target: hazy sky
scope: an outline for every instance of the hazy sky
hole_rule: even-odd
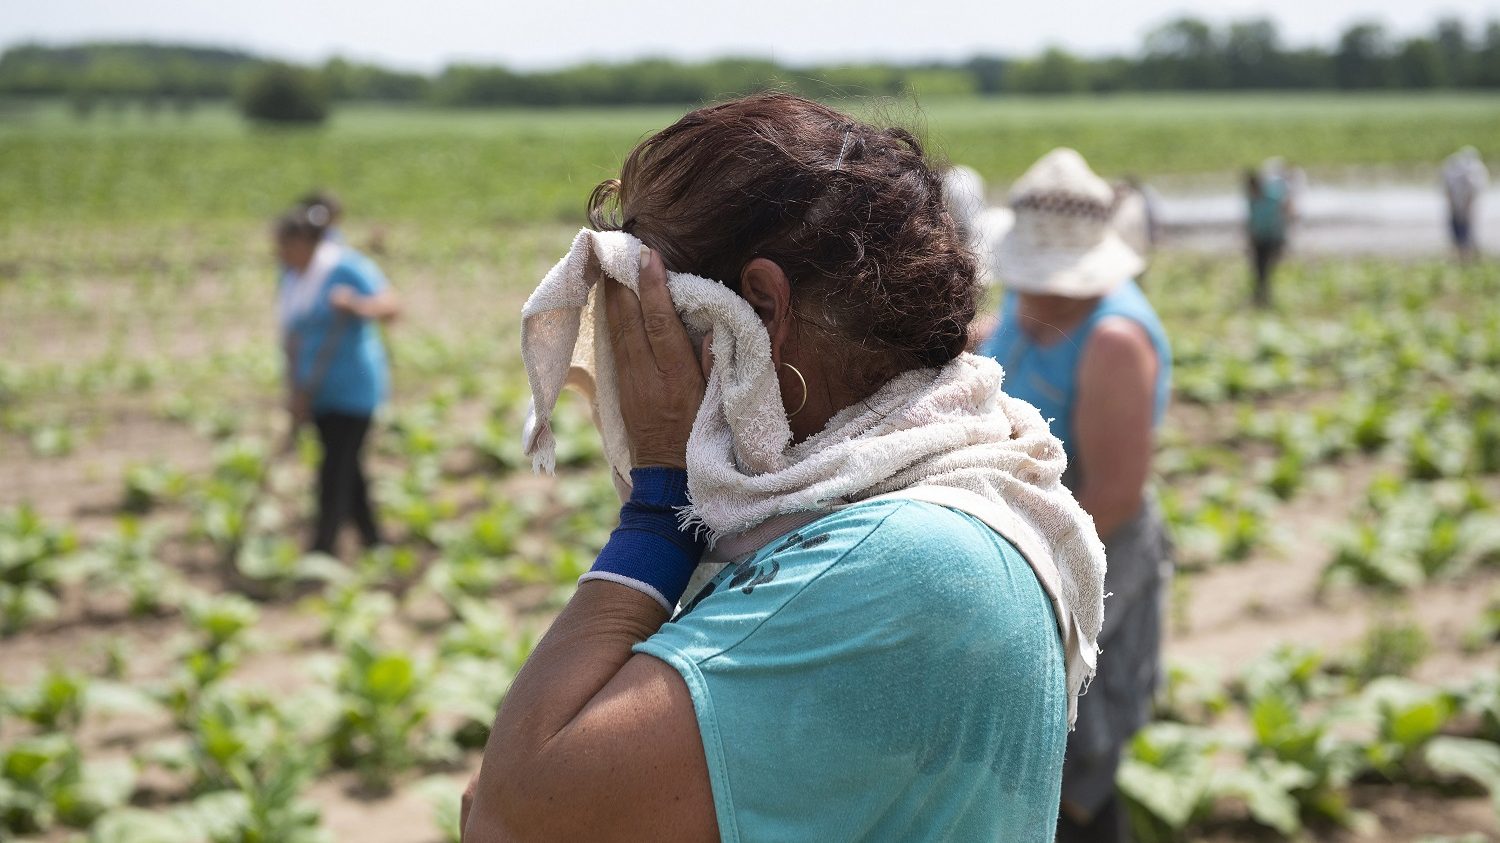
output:
[[[1329,43],[1346,24],[1357,19],[1377,19],[1401,34],[1425,30],[1439,14],[1456,14],[1474,23],[1500,15],[1500,0],[1045,0],[1015,3],[975,0],[893,0],[872,3],[847,0],[644,0],[629,3],[594,0],[475,1],[471,0],[366,0],[362,2],[301,0],[0,0],[0,47],[28,40],[59,42],[87,39],[157,39],[242,47],[298,60],[319,60],[336,53],[426,71],[460,58],[538,68],[588,59],[614,59],[653,55],[699,58],[728,54],[768,56],[789,61],[873,58],[907,59],[958,58],[976,53],[1029,54],[1054,43],[1086,53],[1133,50],[1147,29],[1187,9],[1214,22],[1261,14],[1274,18],[1290,44]]]

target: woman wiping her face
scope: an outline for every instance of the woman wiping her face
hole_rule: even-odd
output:
[[[942,203],[940,177],[910,134],[864,125],[832,109],[789,95],[763,94],[696,111],[641,144],[591,203],[595,231],[583,231],[523,309],[523,351],[536,403],[524,443],[540,466],[551,463],[550,412],[564,381],[582,385],[596,403],[607,454],[625,500],[618,529],[509,690],[465,805],[464,840],[1051,840],[1056,819],[1065,739],[1076,694],[1093,669],[1102,609],[1103,554],[1091,523],[1061,483],[1063,450],[1034,409],[1001,393],[999,365],[963,352],[977,297],[974,261]]]

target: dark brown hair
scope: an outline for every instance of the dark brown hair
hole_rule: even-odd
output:
[[[275,223],[275,235],[278,240],[295,239],[309,240],[315,243],[322,240],[333,221],[333,214],[327,206],[319,205],[308,205],[300,203],[291,210],[278,217]]]
[[[274,236],[279,241],[294,239],[308,240],[315,243],[321,241],[325,229],[310,222],[304,213],[299,210],[295,210],[283,214],[276,219],[274,225]]]
[[[624,229],[660,251],[669,269],[697,274],[737,288],[742,267],[758,256],[777,262],[793,284],[794,312],[879,356],[869,374],[884,379],[907,369],[945,364],[963,351],[977,302],[976,265],[943,202],[940,176],[915,137],[901,128],[878,129],[810,100],[783,93],[765,93],[695,110],[637,146],[625,161],[620,178],[600,184],[589,200],[589,220],[599,230]]]

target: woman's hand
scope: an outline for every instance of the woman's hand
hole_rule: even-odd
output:
[[[361,295],[351,287],[340,285],[334,287],[329,294],[329,304],[336,311],[344,313],[363,319],[386,321],[391,321],[399,315],[401,306],[393,291],[387,288],[368,296]]]
[[[620,407],[631,448],[633,467],[658,466],[686,468],[686,445],[704,393],[705,381],[696,352],[670,298],[666,282],[666,271],[658,252],[642,246],[639,297],[608,275],[604,282],[605,303],[618,378]]]
[[[293,431],[312,420],[311,397],[305,390],[294,387],[289,391],[287,405]]]
[[[347,286],[340,285],[334,287],[329,293],[329,304],[335,310],[357,316],[363,316],[363,298],[353,289]]]

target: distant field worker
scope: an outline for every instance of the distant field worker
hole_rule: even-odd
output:
[[[363,467],[363,447],[375,413],[388,397],[388,372],[385,352],[376,323],[393,319],[401,310],[398,300],[378,268],[364,256],[327,235],[335,216],[329,207],[315,202],[298,206],[278,221],[274,237],[282,272],[279,291],[280,324],[286,360],[288,403],[294,428],[310,421],[316,426],[323,452],[318,478],[318,515],[309,550],[334,554],[340,526],[352,518],[366,547],[378,545],[382,539]]]
[[[1489,176],[1488,171],[1477,150],[1472,145],[1461,149],[1445,160],[1442,170],[1443,187],[1449,210],[1450,232],[1457,255],[1461,261],[1467,262],[1477,258],[1478,250],[1474,229],[1477,221],[1477,207],[1479,198],[1487,187]]]
[[[1285,209],[1289,236],[1302,217],[1302,204],[1309,188],[1309,179],[1304,168],[1293,165],[1281,156],[1274,156],[1263,161],[1258,170],[1263,180],[1279,182],[1284,195]]]
[[[323,237],[344,246],[347,242],[341,227],[343,208],[341,201],[331,192],[324,190],[317,190],[305,195],[298,203],[298,207],[304,209],[317,205],[328,208],[330,215],[330,222]],[[377,226],[370,229],[362,250],[368,255],[383,256],[387,253],[386,234],[384,227]]]
[[[1147,267],[1160,236],[1159,208],[1160,200],[1155,190],[1132,175],[1114,183],[1115,202],[1111,225],[1124,242],[1141,257]],[[1140,275],[1146,271],[1144,266]],[[1139,275],[1136,280],[1140,283]]]
[[[1052,843],[1067,731],[1077,694],[1092,671],[1102,610],[1103,550],[1086,515],[1062,485],[1063,449],[1035,409],[1002,393],[1000,366],[964,351],[978,296],[974,262],[945,207],[939,174],[911,133],[868,124],[803,98],[771,92],[696,110],[639,144],[589,204],[594,231],[582,231],[522,309],[522,354],[535,398],[524,449],[542,467],[556,459],[548,418],[575,361],[605,361],[594,394],[610,468],[628,496],[610,540],[508,690],[462,810],[463,841],[763,841],[936,840]],[[691,597],[687,589],[702,565],[718,571]],[[582,319],[595,328],[578,347]]]
[[[1271,283],[1274,270],[1285,249],[1291,207],[1288,196],[1288,186],[1284,179],[1251,169],[1245,173],[1245,188],[1247,199],[1247,233],[1252,262],[1253,280],[1252,300],[1255,306],[1261,308],[1269,307],[1272,300]]]
[[[1057,841],[1103,843],[1128,839],[1127,816],[1116,792],[1115,775],[1125,745],[1150,716],[1151,701],[1159,676],[1163,591],[1170,568],[1170,547],[1163,520],[1147,490],[1156,426],[1166,410],[1170,389],[1171,351],[1161,322],[1132,278],[1144,263],[1110,226],[1114,192],[1073,149],[1058,149],[1041,158],[1012,188],[1015,224],[996,255],[1000,282],[1006,289],[999,326],[980,349],[1003,365],[1005,392],[1036,406],[1064,445],[1069,465],[1064,480],[1093,518],[1107,551],[1106,606],[1098,675],[1080,702],[1076,729],[1068,739]]]
[[[944,202],[975,259],[978,279],[983,287],[994,285],[994,256],[999,243],[1013,223],[1014,215],[1009,207],[989,205],[985,183],[979,173],[968,166],[954,165],[944,170],[942,184]],[[983,313],[971,324],[969,348],[973,350],[993,329],[996,321],[992,314]]]
[[[979,281],[986,287],[994,283],[992,256],[995,248],[1012,223],[1013,215],[1009,208],[989,205],[984,179],[975,169],[964,165],[953,165],[943,172],[943,194],[945,203],[977,262]]]

